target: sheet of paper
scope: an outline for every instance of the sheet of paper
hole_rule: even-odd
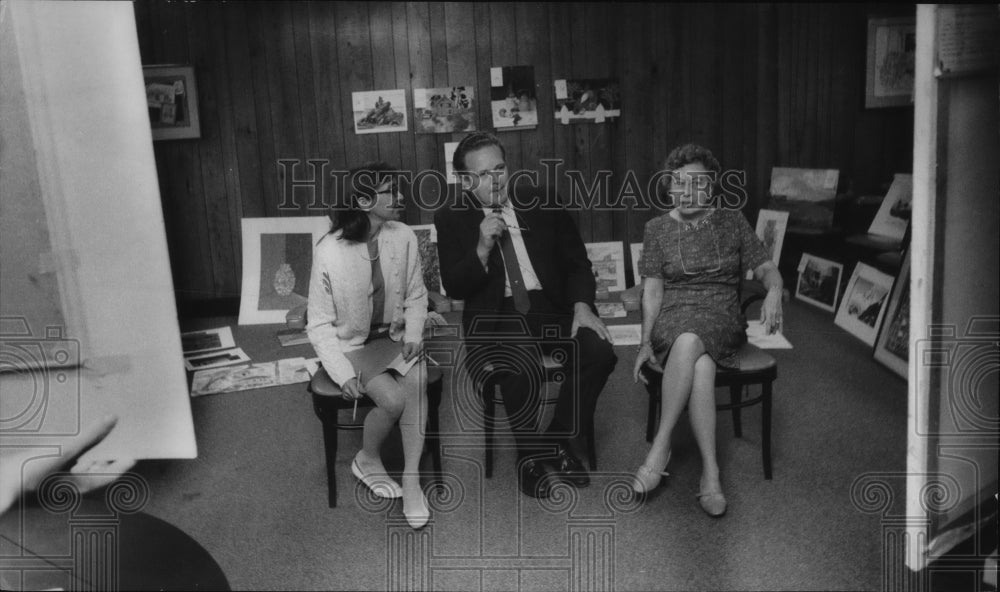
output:
[[[641,341],[641,324],[629,324],[625,325],[606,325],[612,337],[614,345],[618,346],[639,345]]]
[[[749,320],[746,332],[749,342],[759,348],[764,349],[792,349],[792,345],[783,334],[779,332],[768,335],[761,321],[757,320]]]
[[[251,365],[245,367],[202,370],[195,373],[191,389],[191,397],[248,390],[297,383],[308,382],[310,378],[305,358],[299,357]]]
[[[198,331],[185,332],[181,334],[183,352],[185,356],[189,356],[216,350],[227,349],[235,347],[235,343],[232,332],[230,327],[226,326],[217,328]]]
[[[627,316],[627,313],[622,302],[597,302],[596,306],[598,313],[601,318],[623,318]]]

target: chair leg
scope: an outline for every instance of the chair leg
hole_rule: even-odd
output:
[[[742,401],[742,385],[730,385],[730,401],[733,406],[731,410],[735,437],[740,439],[742,436],[741,410],[737,405]]]
[[[441,461],[439,411],[444,381],[440,378],[427,384],[428,415],[426,441],[425,449],[430,453],[432,461],[434,474],[433,481],[439,489],[443,476]]]
[[[326,464],[328,489],[328,508],[335,508],[337,504],[336,469],[336,462],[338,443],[338,425],[337,410],[334,408],[318,410],[322,424]]]
[[[597,459],[595,442],[594,423],[594,414],[590,413],[589,417],[590,417],[589,421],[587,441],[588,448],[589,464],[592,471],[597,469]]]
[[[646,386],[648,394],[647,425],[646,434],[646,441],[650,443],[653,441],[657,427],[659,406],[660,401],[658,384],[651,380],[650,384]]]
[[[766,380],[762,385],[762,453],[765,479],[772,480],[771,436],[772,389],[772,383]]]
[[[499,385],[494,385],[494,389],[493,393],[489,393],[487,389],[483,389],[484,420],[485,446],[485,474],[487,478],[491,478],[493,474],[493,463],[494,425],[496,420],[495,401],[501,394]]]

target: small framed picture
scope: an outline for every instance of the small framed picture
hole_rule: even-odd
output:
[[[873,108],[911,105],[913,101],[916,39],[916,21],[914,17],[900,18],[871,18],[868,22],[865,108]]]
[[[878,329],[883,317],[887,300],[894,280],[891,276],[864,263],[858,262],[853,272],[835,319],[835,323],[860,339],[870,346],[874,346]]]
[[[909,328],[910,256],[908,250],[902,262],[900,271],[893,284],[883,322],[875,344],[874,355],[875,359],[888,367],[905,380],[908,376]]]
[[[835,312],[843,268],[842,264],[827,260],[804,252],[798,268],[798,279],[796,285],[796,298],[814,305],[830,312]]]
[[[155,65],[142,67],[153,140],[162,140],[200,138],[200,126],[196,84],[193,66]]]
[[[790,212],[766,209],[761,209],[759,212],[755,231],[770,255],[772,262],[777,266],[780,262],[780,255]]]
[[[594,273],[598,289],[605,288],[610,292],[626,290],[625,281],[625,261],[623,243],[615,241],[611,242],[586,243],[585,247]]]
[[[362,91],[352,93],[352,105],[355,134],[367,134],[408,131],[406,93],[401,89],[390,89],[392,90]]]

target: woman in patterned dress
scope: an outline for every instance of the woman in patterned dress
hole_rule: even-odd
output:
[[[634,379],[646,381],[640,370],[645,363],[663,371],[661,419],[656,436],[644,462],[635,475],[633,487],[640,494],[657,487],[670,458],[671,434],[683,409],[688,406],[693,431],[702,459],[703,468],[698,499],[704,511],[715,518],[725,513],[726,502],[721,485],[715,445],[716,416],[714,386],[716,367],[734,363],[734,354],[745,341],[746,322],[740,310],[738,287],[747,270],[752,270],[768,291],[762,307],[762,319],[770,334],[780,327],[783,283],[779,271],[739,210],[719,208],[713,190],[722,168],[709,150],[692,143],[674,149],[664,161],[665,185],[676,208],[646,223],[641,271],[643,279],[643,305],[642,340],[634,366]]]
[[[308,335],[323,366],[332,380],[342,389],[344,398],[357,400],[366,394],[376,405],[364,419],[363,446],[352,462],[352,473],[379,497],[403,499],[403,512],[410,526],[418,529],[427,523],[430,514],[419,482],[419,463],[424,444],[424,423],[426,403],[426,368],[420,358],[428,295],[423,282],[417,237],[412,229],[398,220],[403,202],[394,182],[393,167],[381,162],[355,169],[348,180],[347,204],[331,211],[333,229],[319,241],[314,250],[308,309]],[[397,420],[400,426],[404,459],[402,486],[387,475],[380,456],[380,448]],[[399,356],[414,364],[402,375],[395,369],[388,369]]]

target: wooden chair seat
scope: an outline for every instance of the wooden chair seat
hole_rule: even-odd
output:
[[[752,344],[746,343],[738,350],[732,367],[717,366],[715,385],[718,388],[726,387],[730,388],[730,402],[717,404],[715,408],[719,411],[731,410],[735,436],[742,437],[742,427],[740,411],[743,407],[762,404],[762,423],[761,432],[763,468],[765,479],[772,479],[771,438],[772,386],[777,377],[777,363],[771,355]],[[648,397],[647,427],[646,442],[652,442],[656,431],[661,403],[661,386],[663,374],[645,366],[643,371],[649,382],[646,386]],[[750,388],[757,384],[761,393],[755,397],[750,396]]]
[[[339,412],[345,410],[354,410],[354,401],[343,398],[341,389],[321,366],[311,379],[308,389],[311,395],[315,413],[322,423],[327,474],[328,490],[328,504],[330,508],[336,507],[337,496],[336,479],[336,462],[339,430],[363,430],[363,422],[342,424],[339,420]],[[442,372],[428,370],[427,398],[428,402],[427,434],[425,441],[425,449],[431,456],[436,479],[439,480],[441,475],[441,460],[438,411],[442,393]],[[376,403],[370,398],[364,395],[358,402],[358,408],[374,407]]]

